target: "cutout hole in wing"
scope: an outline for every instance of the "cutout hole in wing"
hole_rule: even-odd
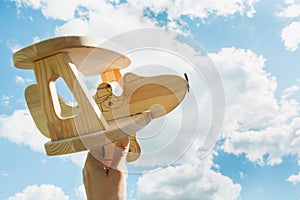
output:
[[[59,77],[61,78],[56,79],[55,84],[56,91],[57,93],[57,99],[54,101],[57,101],[59,103],[60,109],[60,113],[57,113],[59,117],[59,115],[63,118],[71,117],[72,116],[77,115],[79,111],[78,106],[78,104],[72,93],[68,87],[63,79],[64,78]]]

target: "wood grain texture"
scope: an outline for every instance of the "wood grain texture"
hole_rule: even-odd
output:
[[[119,69],[116,69],[112,70],[104,71],[101,75],[102,82],[119,82],[121,80],[122,76]]]
[[[98,87],[94,98],[102,113],[106,120],[108,121],[137,114],[149,110],[151,114],[151,118],[156,118],[171,112],[176,107],[177,107],[184,97],[188,88],[188,84],[187,81],[180,77],[172,75],[166,75],[151,77],[142,77],[128,72],[119,82],[123,89],[123,94],[120,96],[113,95],[112,88],[108,83],[101,83]],[[141,152],[141,148],[133,134],[130,138],[130,145],[129,149],[130,151],[127,156],[127,162],[132,162],[139,158]]]
[[[130,117],[149,110],[150,112],[151,118],[157,118],[172,111],[184,98],[187,88],[187,84],[185,80],[180,77],[171,75],[166,75],[154,77],[143,77],[128,73],[123,77],[122,82],[124,93],[120,96],[113,95],[111,86],[107,83],[101,83],[98,88],[94,98],[104,117],[109,124],[116,119],[125,118],[130,122],[136,123]],[[48,155],[56,155],[68,153],[72,153],[78,151],[86,150],[86,147],[80,142],[81,136],[69,137],[64,136],[58,141],[53,141],[45,145]],[[45,127],[42,133],[46,130],[49,132],[45,124],[47,123],[45,119],[42,105],[38,100],[40,97],[36,86],[29,86],[28,91],[30,91],[31,95],[26,95],[26,99],[30,99],[32,103],[27,100],[28,105],[35,122],[40,130]],[[130,148],[132,152],[136,150],[140,152],[140,147],[134,137],[135,132],[127,132],[125,135],[129,135],[132,134],[131,140],[133,141]],[[61,111],[67,113],[71,111],[78,112],[78,107],[72,109],[66,105],[64,101],[60,100]],[[128,155],[128,162],[138,158],[138,152]],[[111,140],[113,141],[120,137],[116,136]],[[125,133],[119,133],[124,136]],[[85,138],[89,138],[87,134]],[[130,130],[134,131],[135,129]]]
[[[125,56],[110,50],[99,48],[100,41],[94,38],[70,36],[42,41],[20,50],[13,55],[13,62],[17,68],[34,70],[37,83],[28,87],[25,92],[26,102],[36,125],[43,135],[50,137],[51,141],[45,144],[45,148],[48,155],[58,155],[76,152],[94,148],[129,137],[132,139],[132,151],[140,152],[140,147],[137,142],[134,134],[148,124],[154,118],[162,116],[172,111],[184,99],[188,86],[187,81],[178,76],[166,75],[151,77],[142,77],[128,72],[123,78],[119,70],[125,68],[130,65],[130,60]],[[100,84],[94,97],[89,97],[83,83],[77,77],[79,72],[88,75],[102,75],[102,79],[107,82],[115,81],[119,82],[123,89],[123,94],[119,96],[112,95],[112,89],[108,83]],[[63,79],[78,103],[77,107],[70,106],[57,94],[55,82],[59,77]],[[129,154],[128,161],[136,159],[140,154]]]
[[[75,68],[70,65],[64,53],[60,53],[43,59],[38,61],[34,62],[34,69],[35,73],[42,106],[46,115],[46,119],[50,137],[52,141],[73,137],[82,134],[97,132],[105,129],[106,123],[105,119],[101,115],[100,111],[95,103],[87,98],[86,93],[76,77],[77,72]],[[80,110],[78,115],[71,117],[63,117],[61,113],[61,108],[58,99],[55,85],[55,81],[60,77],[63,78],[78,103]]]
[[[49,130],[47,125],[46,116],[42,104],[40,100],[40,94],[36,83],[27,87],[25,93],[26,100],[29,110],[34,121],[37,127],[41,133],[45,136],[50,138]],[[71,137],[73,138],[57,141],[58,142],[53,141],[48,143],[45,145],[46,153],[49,155],[56,155],[72,153],[87,150],[85,143],[81,142],[81,137]],[[105,137],[105,141],[102,142],[106,144],[108,138],[112,139],[107,142],[116,141],[120,138],[125,139],[123,138],[130,137],[130,143],[129,152],[126,158],[127,162],[132,162],[139,158],[141,150],[140,146],[137,141],[135,136],[135,132],[131,132],[129,136],[128,133],[121,133],[120,132],[121,136],[109,137],[110,131],[106,133]],[[58,95],[60,105],[62,114],[69,116],[79,113],[79,106],[73,107],[66,102]],[[141,125],[139,126],[146,125],[151,121],[149,112],[145,118],[146,121],[140,121],[144,117],[135,116],[134,119],[130,119],[127,121],[135,121]],[[135,131],[140,130],[140,128],[136,129],[131,128],[130,130]],[[89,136],[85,134],[84,138],[89,138]],[[108,121],[109,125],[114,122]],[[92,138],[95,138],[96,136],[91,135]],[[97,145],[95,145],[90,148],[97,147]],[[102,145],[100,141],[98,145]],[[97,136],[99,138],[102,136]]]
[[[140,157],[141,153],[141,149],[140,145],[136,139],[136,135],[132,135],[131,137],[130,135],[130,140],[129,151],[127,155],[126,160],[128,162],[133,162],[135,161]]]
[[[47,137],[50,138],[49,130],[47,125],[46,116],[41,100],[40,95],[37,84],[33,84],[29,86],[28,86],[25,91],[25,97],[28,108],[33,119],[37,127],[42,134]],[[61,110],[61,115],[64,116],[69,116],[78,115],[79,111],[79,107],[77,106],[73,107],[72,105],[68,103],[58,94],[59,106],[60,104]]]
[[[101,110],[102,102],[107,102],[106,99],[107,98],[111,99],[112,89],[110,85],[106,83],[109,82],[120,82],[122,78],[122,74],[121,74],[119,69],[116,69],[112,70],[106,71],[101,74],[101,78],[104,83],[101,83],[97,89],[102,88],[101,91],[97,90],[96,94],[93,98],[98,97],[97,102],[98,102],[98,106]],[[132,134],[129,138],[130,139],[129,150],[126,157],[126,161],[129,162],[133,162],[135,161],[140,157],[141,151],[140,145],[136,139],[136,134],[134,133],[129,133]],[[107,106],[106,109],[111,110],[113,105],[111,101],[109,101]],[[108,119],[108,115],[107,117],[108,112],[106,112],[104,116],[107,121]],[[112,119],[110,120],[115,120],[116,118]],[[106,89],[102,87],[107,87]]]
[[[172,75],[165,75],[149,77],[144,77],[131,73],[125,74],[120,83],[123,87],[123,93],[119,96],[113,95],[111,86],[107,83],[100,84],[94,97],[95,100],[106,120],[111,120],[140,113],[144,111],[150,110],[152,118],[157,118],[171,112],[175,108],[176,108],[186,95],[188,84],[186,80],[178,76]]]
[[[131,61],[125,56],[113,51],[99,47],[103,41],[96,38],[90,37],[70,36],[65,37],[60,37],[46,40],[32,45],[22,49],[18,51],[13,54],[13,62],[16,67],[22,69],[33,69],[33,64],[34,62],[53,55],[61,53],[66,53],[69,57],[70,61],[76,66],[79,71],[88,76],[91,75],[99,75],[101,72],[114,69],[121,69],[125,68],[130,65]]]
[[[46,152],[49,156],[65,154],[73,153],[86,150],[88,149],[92,149],[124,139],[129,137],[128,133],[136,133],[144,127],[151,122],[151,117],[150,112],[147,112],[136,115],[122,118],[110,122],[108,130],[91,133],[70,138],[63,139],[58,141],[51,141],[46,143],[45,146]]]

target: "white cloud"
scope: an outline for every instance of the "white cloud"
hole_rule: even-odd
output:
[[[231,48],[223,48],[217,53],[210,54],[210,56],[220,73],[224,84],[227,105],[226,112],[228,122],[225,125],[225,131],[231,132],[238,124],[240,129],[250,126],[259,128],[260,122],[273,116],[273,114],[269,111],[277,110],[278,106],[274,95],[277,85],[275,78],[271,76],[264,70],[265,64],[265,60],[262,56],[258,56],[253,52],[249,50]]]
[[[59,158],[65,161],[71,160],[69,161],[71,161],[78,166],[82,168],[83,168],[85,162],[87,151],[82,151],[84,152],[79,152],[71,154],[64,155],[60,155]]]
[[[7,43],[8,48],[13,52],[13,53],[22,48],[22,46],[21,45],[11,41],[10,41],[8,42]]]
[[[278,17],[285,18],[290,18],[289,24],[283,28],[281,34],[281,38],[285,45],[286,49],[292,52],[296,51],[298,49],[300,42],[300,22],[296,20],[300,15],[300,3],[293,0],[285,0],[285,5],[280,13],[277,14]]]
[[[28,83],[32,82],[32,79],[26,78],[24,78],[20,76],[15,76],[14,79],[15,77],[15,82],[18,84],[25,85],[23,84]]]
[[[279,17],[294,18],[300,16],[300,3],[296,3],[290,2],[287,7],[282,10],[284,11],[281,11],[278,15]]]
[[[44,15],[46,18],[50,18],[62,20],[69,20],[74,18],[74,10],[79,6],[81,1],[79,0],[67,0],[63,1],[57,0],[51,0],[45,1],[46,0],[42,1],[41,10]]]
[[[265,71],[265,58],[256,54],[249,50],[230,48],[225,48],[216,53],[210,54],[218,69],[223,79],[227,102],[227,111],[226,120],[224,124],[224,143],[221,147],[225,152],[237,155],[245,154],[250,161],[259,164],[276,165],[282,163],[282,157],[288,155],[298,155],[300,158],[300,152],[298,147],[300,143],[300,127],[299,104],[296,100],[291,98],[292,94],[299,90],[298,86],[292,86],[286,89],[281,98],[276,98],[275,95],[277,84],[276,78]],[[195,163],[195,154],[186,153],[183,158],[186,162],[180,162],[176,167],[172,166],[154,173],[145,174],[139,179],[138,186],[138,190],[139,196],[143,199],[160,198],[181,199],[183,195],[188,199],[194,199],[194,195],[200,197],[217,199],[220,191],[229,195],[228,199],[234,199],[239,196],[240,186],[234,183],[226,177],[211,170],[212,163]],[[295,184],[300,182],[300,175],[292,175],[286,180]],[[215,182],[216,180],[224,185],[229,186],[223,188]],[[244,178],[245,174],[240,171],[240,179]],[[204,184],[208,188],[199,188]],[[233,193],[227,193],[223,191],[229,190]],[[212,182],[205,182],[208,178]],[[212,184],[216,188],[209,188]],[[185,174],[188,170],[189,175]]]
[[[296,174],[298,175],[292,175],[286,180],[289,182],[293,184],[294,185],[298,184],[300,181],[300,173]]]
[[[243,172],[239,172],[239,175],[240,179],[244,179],[246,176]]]
[[[16,144],[29,146],[33,150],[39,152],[44,153],[44,144],[50,140],[50,139],[43,136],[39,131],[35,125],[28,111],[24,110],[16,110],[13,114],[8,116],[6,115],[0,115],[0,137],[6,138],[10,141]],[[86,152],[79,152],[79,153],[67,155],[59,156],[59,158],[65,161],[70,160],[79,167],[83,167],[85,160]],[[15,125],[18,124],[18,126]]]
[[[284,90],[284,94],[282,95],[282,99],[287,99],[288,98],[296,92],[299,91],[299,87],[295,85],[292,86]]]
[[[198,138],[184,155],[177,155],[177,157],[182,156],[174,165],[163,169],[159,168],[154,168],[153,172],[145,172],[139,179],[138,184],[138,198],[143,199],[238,199],[241,191],[241,186],[233,182],[230,178],[212,170],[213,167],[215,167],[212,161],[212,154],[204,160],[198,160],[200,138]],[[155,165],[159,165],[167,160],[181,148],[181,143],[177,143],[168,150],[161,153],[153,159],[144,160],[145,153],[147,157],[147,145],[143,144],[143,154],[138,161],[134,163],[143,166],[154,167]],[[172,118],[171,123],[167,125],[169,134],[165,132],[163,134],[164,136],[176,133],[172,128],[181,123],[173,119],[177,116],[180,116],[180,110],[176,110],[175,113],[170,113],[166,118]],[[165,139],[161,139],[152,143],[152,148],[159,143],[166,143],[166,140],[170,141],[172,137],[166,137]],[[191,140],[192,137],[188,136],[190,129],[187,129],[183,138]],[[203,124],[207,124],[203,119],[199,128],[200,132],[205,129]],[[192,82],[191,85],[197,85],[200,89],[204,89],[199,82]],[[189,117],[196,118],[194,115],[190,116],[185,119],[191,123],[186,126],[192,127],[191,124],[192,119],[188,119]],[[260,63],[264,63],[264,58],[260,57],[256,62]],[[190,48],[180,46],[180,48],[190,52]],[[188,109],[193,109],[190,113],[194,113],[195,107],[191,106]],[[229,67],[235,68],[237,65],[230,64]],[[207,102],[203,102],[203,107],[209,105]],[[146,56],[139,56],[141,58],[148,60]],[[256,58],[255,54],[253,52],[251,57]],[[209,118],[206,111],[204,117]],[[158,58],[159,62],[161,63],[162,58]],[[194,78],[190,77],[191,81],[195,80]],[[201,96],[202,97],[201,104],[205,97]],[[232,58],[241,56],[236,55]],[[190,101],[186,101],[186,103],[190,103]],[[156,134],[155,137],[159,138]],[[227,52],[230,54],[233,52]],[[243,61],[243,55],[241,59]],[[235,78],[234,76],[229,78]],[[186,100],[190,100],[188,97]],[[177,60],[173,62],[178,62]],[[250,65],[254,63],[249,63]]]
[[[8,175],[7,171],[5,170],[1,170],[0,172],[3,177],[7,177]]]
[[[40,0],[11,0],[17,3],[15,4],[19,7],[25,6],[28,7],[33,7],[31,8],[36,9],[40,7],[42,3],[42,1]]]
[[[8,107],[9,106],[11,102],[10,101],[13,97],[12,96],[2,95],[1,100],[2,101],[1,104],[6,107]]]
[[[212,165],[212,155],[210,157],[192,164],[192,163],[183,164],[178,166],[170,166],[164,169],[150,173],[145,174],[139,178],[137,185],[138,185],[138,197],[143,200],[160,199],[168,199],[177,200],[186,199],[227,200],[238,199],[241,191],[241,185],[233,183],[231,179],[211,169]]]
[[[43,14],[46,18],[58,19],[65,22],[64,24],[56,28],[56,35],[83,34],[96,35],[104,38],[113,35],[130,30],[141,28],[157,26],[158,21],[148,16],[144,16],[146,9],[150,9],[156,15],[162,12],[167,12],[166,24],[164,26],[170,29],[180,31],[186,23],[181,17],[186,16],[192,19],[199,18],[204,19],[213,14],[220,16],[231,16],[237,13],[242,15],[245,14],[249,17],[252,17],[255,12],[254,5],[260,0],[242,0],[222,1],[214,0],[209,2],[204,0],[198,1],[186,1],[182,0],[168,1],[152,1],[148,0],[144,1],[130,0],[128,2],[122,3],[115,2],[115,5],[108,1],[78,0],[69,0],[65,1],[55,0],[14,0],[20,10],[23,7],[31,7],[34,9],[40,9]]]
[[[43,136],[38,130],[34,124],[34,123],[30,115],[27,111],[23,110],[16,110],[13,114],[9,116],[5,115],[0,115],[0,136],[6,138],[12,142],[18,144],[22,144],[27,145],[34,150],[40,152],[44,152],[44,143],[49,140]]]
[[[62,20],[68,20],[73,18],[74,16],[74,9],[78,6],[80,5],[80,0],[67,0],[63,1],[55,0],[11,0],[15,2],[17,6],[20,10],[22,7],[31,7],[34,9],[40,9],[43,14],[46,18],[50,18]],[[61,6],[56,6],[59,5]]]
[[[283,1],[287,4],[291,4],[295,2],[294,0],[285,0]]]
[[[281,35],[281,39],[282,39],[287,50],[292,51],[292,52],[297,50],[299,46],[300,42],[300,23],[299,21],[295,21],[291,23],[283,29]]]
[[[237,13],[242,14],[246,13],[250,17],[255,13],[254,4],[258,2],[258,0],[243,0],[221,1],[216,0],[208,1],[203,0],[197,1],[188,1],[180,0],[170,1],[172,0],[166,1],[155,1],[145,0],[147,1],[130,0],[129,4],[140,9],[150,8],[153,12],[157,14],[164,11],[168,12],[168,19],[172,21],[180,20],[180,16],[188,16],[192,18],[199,18],[203,19],[207,18],[211,14],[215,14],[219,16],[230,16]]]
[[[33,38],[33,42],[36,43],[41,41],[41,38],[37,36]]]
[[[103,38],[107,38],[117,34],[123,32],[139,28],[154,27],[156,24],[149,19],[142,16],[143,15],[142,11],[132,7],[130,7],[126,4],[115,7],[110,4],[105,4],[103,3],[99,5],[99,3],[87,2],[84,4],[89,11],[87,17],[83,18],[78,17],[67,21],[63,25],[56,27],[56,35],[67,35],[71,34],[88,35],[95,35]],[[76,28],[81,26],[81,29]]]
[[[70,20],[64,24],[60,26],[56,27],[55,31],[56,33],[56,35],[91,35],[91,31],[89,25],[89,24],[86,20],[78,19],[79,18]],[[81,28],[78,28],[79,27]]]
[[[85,190],[84,185],[80,185],[80,186],[76,188],[75,192],[76,198],[77,196],[79,200],[86,200],[87,199]]]
[[[286,155],[297,154],[300,158],[300,151],[296,146],[300,144],[300,139],[298,133],[300,128],[299,103],[295,100],[288,97],[297,90],[297,87],[291,87],[286,90],[283,97],[278,99],[275,96],[276,88],[277,84],[276,79],[265,71],[265,59],[251,51],[233,48],[223,48],[220,52],[210,55],[219,70],[223,79],[225,89],[227,104],[226,119],[224,125],[224,143],[221,148],[226,152],[238,155],[245,154],[250,161],[260,164],[276,165],[282,163],[282,157]]]
[[[52,185],[40,185],[42,186],[34,185],[29,185],[31,186],[27,186],[22,192],[18,193],[17,193],[13,196],[8,198],[7,200],[51,200],[55,199],[64,200],[69,200],[69,196],[65,195],[62,189],[56,186]]]

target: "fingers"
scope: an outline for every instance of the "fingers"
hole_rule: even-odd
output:
[[[116,145],[113,143],[109,144],[104,146],[104,157],[103,162],[104,168],[105,170],[109,169],[112,165],[115,151]]]
[[[125,159],[129,149],[129,142],[130,144],[129,138],[126,138],[126,139],[110,144],[104,146],[104,164],[106,168],[112,168],[110,167],[116,168],[119,166],[120,162],[124,162],[124,158],[125,156]]]
[[[128,155],[130,141],[129,138],[127,138],[120,141],[113,143],[91,150],[90,150],[89,154],[90,154],[94,157],[98,164],[97,165],[102,167],[105,171],[107,171],[111,168],[117,169],[122,171],[126,169],[126,159],[127,153]]]
[[[125,154],[127,154],[129,149],[130,140],[131,139],[128,138],[124,139],[120,141],[113,143],[119,148],[114,150],[121,151]]]

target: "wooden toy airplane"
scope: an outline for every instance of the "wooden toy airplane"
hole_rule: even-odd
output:
[[[29,46],[14,53],[13,58],[14,65],[21,69],[33,69],[37,83],[27,87],[25,93],[26,102],[35,123],[40,132],[52,140],[45,144],[46,155],[59,155],[88,150],[130,137],[130,146],[126,161],[131,162],[139,157],[141,150],[136,140],[135,134],[154,119],[170,112],[182,101],[189,87],[188,80],[174,75],[166,75],[147,77],[142,77],[132,73],[121,74],[120,70],[129,66],[131,62],[127,57],[116,52],[98,47],[101,43],[97,38],[73,36],[49,39]],[[101,75],[102,81],[93,97],[88,96],[84,83],[77,77],[78,73],[82,73],[87,76],[96,75]],[[56,91],[55,81],[60,77],[63,79],[77,101],[78,106],[73,106],[67,103]],[[110,82],[117,82],[122,86],[123,92],[120,96],[113,95]]]

